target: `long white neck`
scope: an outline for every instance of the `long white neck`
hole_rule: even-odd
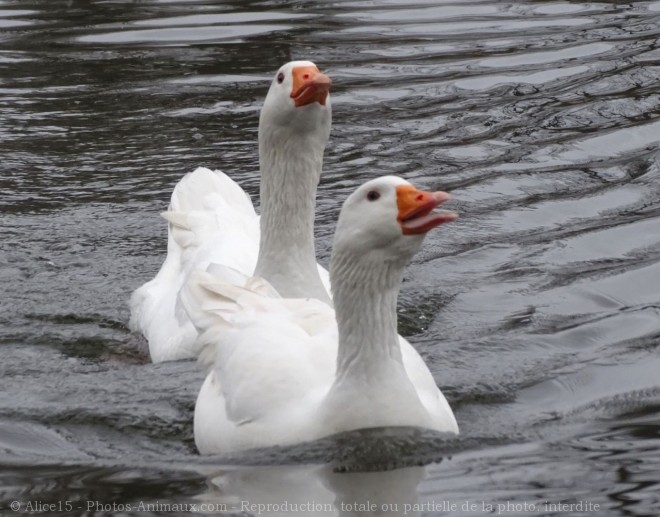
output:
[[[261,276],[270,282],[282,296],[287,298],[314,297],[331,304],[328,294],[320,279],[316,262],[313,228],[314,224],[316,190],[320,177],[326,140],[320,139],[313,134],[297,133],[293,134],[287,128],[268,128],[259,132],[259,150],[261,174],[261,193],[260,246],[255,275]]]
[[[336,376],[335,381],[326,400],[333,413],[343,415],[338,417],[342,429],[393,425],[427,425],[429,418],[404,368],[397,329],[396,304],[406,259],[380,259],[368,255],[359,257],[339,252],[333,252],[330,272],[339,337]]]
[[[401,264],[393,261],[371,265],[369,260],[357,260],[353,257],[335,253],[331,262],[331,280],[336,309],[335,309],[339,333],[339,345],[337,361],[337,379],[350,378],[361,378],[372,381],[394,365],[402,364],[401,354],[397,331],[396,307],[403,268]]]

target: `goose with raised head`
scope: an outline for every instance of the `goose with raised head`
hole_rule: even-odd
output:
[[[201,358],[210,370],[200,391],[195,408],[194,429],[196,445],[202,454],[227,453],[257,447],[294,444],[349,430],[390,426],[411,426],[458,434],[458,427],[452,411],[427,366],[411,345],[397,335],[396,303],[405,266],[420,247],[427,231],[457,218],[453,212],[433,210],[450,197],[444,192],[422,192],[401,178],[387,176],[364,183],[345,201],[337,224],[330,266],[335,310],[319,301],[281,298],[262,278],[248,278],[240,285],[224,283],[206,272],[195,272],[196,299],[205,298],[201,305],[185,304],[195,324],[203,331],[199,343],[205,347]]]
[[[313,297],[330,304],[328,273],[316,264],[313,234],[315,198],[331,124],[330,79],[310,61],[293,61],[282,66],[274,76],[260,115],[259,128],[259,145],[261,217],[257,216],[249,197],[240,186],[222,172],[199,168],[186,176],[175,186],[168,211],[162,215],[169,221],[167,257],[156,277],[135,291],[131,298],[130,328],[143,334],[147,340],[152,361],[158,362],[198,356],[196,345],[197,331],[177,300],[181,288],[192,271],[206,269],[210,263],[226,266],[224,281],[231,283],[235,272],[247,275],[256,274],[268,280],[283,297]]]

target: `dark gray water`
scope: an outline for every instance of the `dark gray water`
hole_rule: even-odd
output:
[[[158,1],[0,0],[0,327],[0,513],[10,515],[13,500],[34,515],[106,514],[173,515],[208,510],[276,515],[354,515],[353,502],[376,504],[383,515],[587,515],[652,516],[660,510],[660,2],[368,0]],[[178,178],[200,165],[223,169],[258,199],[256,136],[259,109],[272,73],[289,59],[311,59],[333,77],[334,122],[318,202],[317,251],[325,264],[340,203],[359,183],[382,174],[400,174],[423,188],[452,190],[461,220],[433,233],[407,273],[400,302],[402,330],[420,350],[455,410],[463,434],[455,441],[422,435],[407,441],[391,466],[408,467],[379,473],[338,473],[320,464],[325,458],[352,456],[350,440],[232,458],[199,458],[192,442],[192,411],[203,374],[194,362],[149,365],[138,338],[127,331],[127,300],[132,290],[154,276],[166,253],[166,224],[159,216]],[[298,509],[250,506],[286,502],[326,505]]]

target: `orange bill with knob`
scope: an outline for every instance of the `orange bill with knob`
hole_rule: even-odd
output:
[[[317,102],[322,105],[325,105],[332,81],[328,76],[320,72],[316,66],[299,66],[292,69],[293,83],[291,94],[291,98],[294,99],[296,107],[300,107]]]
[[[431,192],[419,190],[411,185],[401,185],[396,188],[397,196],[398,220],[401,226],[403,233],[407,235],[416,234],[422,234],[442,224],[454,221],[459,217],[456,213],[448,211],[434,212],[435,208],[449,199],[450,195],[443,191]]]

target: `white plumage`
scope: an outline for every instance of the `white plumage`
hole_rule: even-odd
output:
[[[259,219],[247,194],[232,180],[220,171],[199,168],[184,177],[174,189],[169,210],[162,215],[168,220],[168,251],[166,259],[156,277],[135,291],[131,299],[131,329],[142,333],[148,341],[152,360],[158,362],[196,356],[198,351],[195,345],[197,332],[182,307],[177,301],[179,291],[191,271],[204,270],[212,263],[222,264],[246,274],[252,274],[257,260],[259,241]]]
[[[316,264],[313,237],[315,197],[331,123],[331,108],[328,93],[330,80],[309,61],[295,61],[282,66],[275,75],[261,111],[259,130],[262,217],[257,216],[249,197],[238,184],[222,172],[201,168],[185,176],[175,187],[168,211],[162,215],[168,220],[168,250],[166,259],[156,277],[135,291],[131,299],[131,329],[142,333],[148,341],[151,358],[155,362],[196,357],[199,351],[195,344],[197,332],[178,300],[180,290],[192,272],[205,270],[211,262],[227,266],[226,272],[235,270],[245,275],[259,274],[270,281],[284,296],[315,296],[330,304],[328,273]],[[232,283],[231,275],[219,278],[226,283]]]
[[[336,311],[320,300],[279,298],[275,289],[262,279],[250,278],[223,266],[213,266],[212,272],[194,272],[181,297],[194,323],[203,331],[199,344],[205,348],[201,358],[210,370],[197,399],[194,427],[196,444],[201,453],[226,453],[254,447],[293,444],[352,429],[385,426],[415,426],[455,433],[459,432],[453,413],[421,357],[396,331],[396,301],[404,266],[418,249],[427,230],[455,218],[455,214],[430,212],[448,196],[418,191],[399,178],[385,177],[364,184],[344,204],[336,231],[331,264],[331,274]],[[369,201],[367,193],[378,191],[378,199]],[[223,282],[222,277],[233,277],[233,283]]]

